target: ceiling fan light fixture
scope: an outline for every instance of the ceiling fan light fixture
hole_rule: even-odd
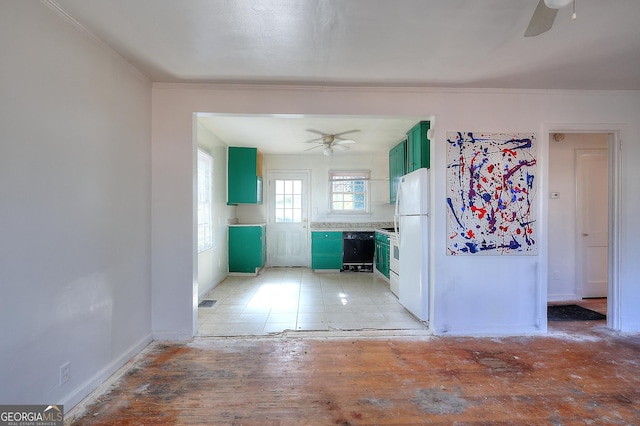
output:
[[[560,9],[571,4],[573,0],[544,0],[545,5],[550,8],[553,9]]]
[[[331,156],[333,153],[333,149],[330,147],[325,147],[323,150],[323,154],[326,156]]]

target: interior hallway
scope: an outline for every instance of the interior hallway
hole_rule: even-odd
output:
[[[198,334],[202,336],[224,336],[267,335],[286,331],[375,330],[426,330],[426,326],[416,319],[400,305],[397,298],[389,289],[389,284],[375,274],[364,272],[314,273],[310,268],[266,268],[256,277],[238,276],[229,276],[206,295],[204,299],[216,300],[211,308],[199,307]]]
[[[417,336],[400,336],[389,331],[367,336],[362,332],[330,332],[296,333],[266,337],[198,338],[188,343],[154,343],[138,356],[127,371],[103,387],[104,393],[90,405],[76,408],[67,423],[80,425],[143,424],[165,425],[184,424],[241,424],[245,425],[308,424],[504,424],[640,424],[640,334],[624,335],[606,330],[604,321],[551,323],[548,336],[465,338]]]

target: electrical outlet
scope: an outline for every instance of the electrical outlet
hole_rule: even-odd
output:
[[[59,367],[59,385],[61,386],[68,382],[70,377],[70,362],[66,362]]]

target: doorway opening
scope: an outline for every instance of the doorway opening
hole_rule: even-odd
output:
[[[580,129],[570,131],[549,130],[548,135],[548,196],[546,202],[548,206],[547,304],[575,304],[607,315],[606,323],[608,328],[619,329],[618,310],[619,299],[617,289],[617,258],[618,224],[617,217],[619,172],[618,168],[619,140],[617,132]]]

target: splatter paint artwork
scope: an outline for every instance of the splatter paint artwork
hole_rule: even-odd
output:
[[[447,132],[447,222],[448,254],[453,255],[467,254],[482,255],[537,255],[536,234],[536,207],[534,202],[537,187],[535,134],[504,133]]]

